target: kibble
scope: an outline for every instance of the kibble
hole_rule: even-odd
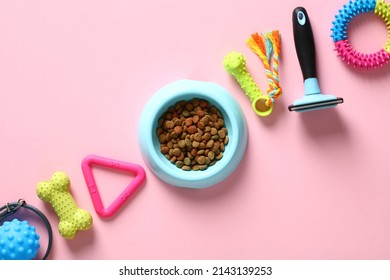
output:
[[[184,160],[184,164],[186,165],[190,165],[191,163],[191,159],[189,157],[185,157]]]
[[[184,149],[186,147],[185,140],[180,140],[178,143],[178,144],[180,148],[180,149]]]
[[[182,132],[182,127],[178,125],[176,127],[175,125],[174,132],[178,135],[180,135]]]
[[[223,157],[223,153],[228,142],[228,132],[222,115],[215,106],[211,105],[207,100],[195,98],[187,101],[179,101],[173,106],[169,107],[167,111],[163,113],[158,122],[157,135],[159,140],[161,153],[173,164],[178,168],[185,171],[197,171],[204,170],[213,165]]]
[[[194,136],[194,140],[200,142],[202,139],[202,137],[200,133],[195,133]]]
[[[199,117],[200,116],[197,115],[193,116],[192,120],[194,124],[197,124],[199,121]]]
[[[191,126],[193,122],[192,118],[187,118],[186,117],[185,124],[187,127]]]
[[[188,132],[191,134],[193,134],[197,132],[197,127],[193,125],[192,124],[189,128],[188,126]]]
[[[226,135],[226,132],[223,130],[219,130],[218,133],[219,138],[224,139]]]
[[[162,154],[168,154],[169,152],[169,148],[166,146],[162,146],[160,150]]]
[[[208,148],[212,148],[214,145],[214,140],[210,139],[212,140],[210,140],[206,143],[206,147]]]
[[[165,122],[165,126],[168,130],[169,129],[173,128],[174,124],[172,121],[168,120]]]
[[[197,163],[201,165],[204,165],[206,161],[206,160],[205,156],[199,156],[197,160]]]
[[[175,156],[179,156],[181,152],[179,148],[174,148],[172,154]]]
[[[210,131],[211,135],[215,135],[219,132],[218,131],[215,127],[211,127]]]

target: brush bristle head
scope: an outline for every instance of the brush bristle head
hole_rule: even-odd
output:
[[[343,103],[343,98],[337,97],[339,98],[328,100],[326,100],[315,102],[302,103],[295,105],[293,104],[288,107],[289,111],[302,112],[312,111],[317,110],[335,107],[337,105]]]

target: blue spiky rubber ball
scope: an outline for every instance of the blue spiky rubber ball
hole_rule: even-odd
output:
[[[19,221],[18,219],[14,219],[11,221],[5,221],[0,227],[0,260],[30,260],[36,257],[38,250],[40,247],[39,240],[40,236],[36,232],[36,228],[32,226],[26,221]]]

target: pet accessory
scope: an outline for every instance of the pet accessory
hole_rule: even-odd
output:
[[[29,260],[33,259],[36,255],[40,246],[39,241],[39,236],[36,232],[36,228],[32,226],[26,221],[19,221],[18,219],[14,219],[11,221],[5,221],[1,227],[0,225],[0,260]]]
[[[343,103],[343,98],[322,94],[318,82],[316,69],[315,50],[314,38],[309,18],[306,10],[302,7],[296,7],[293,12],[293,28],[295,47],[304,81],[304,97],[297,100],[287,108],[291,111],[302,112],[315,110],[334,107],[338,104]]]
[[[263,94],[246,68],[246,58],[240,53],[236,52],[232,52],[225,56],[224,63],[225,70],[235,78],[251,101],[252,107],[256,114],[260,116],[267,116],[272,113],[274,101],[283,93],[279,83],[279,73],[278,75],[279,57],[281,48],[279,31],[273,31],[260,35],[257,33],[252,34],[250,38],[247,40],[247,44],[254,53],[257,54],[263,63],[265,70],[269,87],[268,87],[267,92],[268,96]]]
[[[353,1],[351,0],[347,5],[346,3],[336,16],[331,29],[332,33],[331,36],[333,39],[338,56],[349,65],[353,65],[354,68],[359,67],[369,69],[380,67],[389,62],[390,58],[390,4],[385,3],[384,0],[357,0]],[[388,37],[384,47],[380,50],[371,54],[364,54],[353,49],[350,44],[347,35],[347,29],[348,25],[352,19],[362,13],[373,13],[379,16],[385,22],[388,32]]]
[[[52,244],[52,229],[50,223],[44,214],[36,208],[27,204],[24,200],[20,199],[16,202],[8,203],[0,208],[0,223],[4,222],[0,227],[0,260],[30,260],[35,258],[40,247],[39,241],[40,237],[36,232],[36,228],[30,224],[26,219],[21,221],[15,217],[9,222],[9,218],[15,214],[18,210],[22,208],[34,213],[43,221],[48,233],[48,243],[46,251],[42,258],[43,260],[47,258],[51,250]]]
[[[138,140],[142,155],[145,162],[152,172],[162,181],[173,186],[197,189],[207,188],[215,185],[226,179],[239,165],[245,153],[248,140],[248,131],[244,113],[239,105],[230,93],[224,88],[216,83],[191,80],[178,80],[167,85],[158,90],[151,98],[145,106],[141,115],[138,126]],[[176,167],[161,153],[159,139],[157,131],[159,124],[159,120],[163,113],[180,101],[191,100],[195,98],[207,100],[211,104],[215,106],[222,115],[229,139],[229,143],[226,145],[222,158],[213,165],[204,170],[198,171],[185,171]]]
[[[50,204],[59,218],[58,228],[60,235],[67,239],[73,239],[79,230],[86,230],[92,227],[92,217],[88,211],[78,208],[73,197],[70,192],[70,182],[68,176],[62,172],[55,172],[52,176],[50,182],[40,182],[37,187],[36,192],[38,197],[42,200]]]
[[[100,217],[107,218],[114,216],[118,211],[125,203],[134,193],[141,185],[144,181],[146,177],[145,171],[139,164],[125,162],[102,157],[94,155],[89,155],[83,159],[82,164],[82,169],[85,179],[95,210]],[[121,193],[108,208],[104,208],[102,200],[96,183],[92,171],[92,166],[94,165],[129,172],[135,174],[135,178],[131,182]]]

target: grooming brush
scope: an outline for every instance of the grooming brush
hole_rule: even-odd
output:
[[[343,98],[337,97],[333,95],[322,94],[319,85],[317,77],[315,53],[315,47],[313,34],[309,18],[305,8],[301,7],[296,7],[293,12],[293,27],[294,39],[296,51],[304,81],[304,97],[297,100],[291,105],[288,107],[289,111],[303,112],[316,110],[334,107],[338,104],[343,103]]]

